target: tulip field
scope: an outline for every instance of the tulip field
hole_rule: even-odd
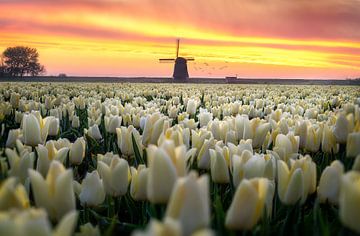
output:
[[[360,235],[360,87],[350,86],[230,85],[198,84],[92,83],[0,83],[0,235],[165,235]]]

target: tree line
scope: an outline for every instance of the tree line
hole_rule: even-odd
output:
[[[36,48],[32,48],[24,46],[16,46],[14,47],[9,47],[5,49],[1,56],[0,67],[0,77],[15,77],[32,76],[36,76],[45,73],[45,67],[39,63],[39,54]]]

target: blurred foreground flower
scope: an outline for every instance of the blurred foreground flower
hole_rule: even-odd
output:
[[[29,210],[20,211],[0,212],[0,235],[29,236],[71,236],[76,227],[78,214],[76,211],[71,211],[62,217],[61,221],[59,222],[54,230],[52,230],[51,224],[48,220],[46,212],[42,209],[27,209]]]
[[[30,204],[27,193],[24,187],[21,183],[17,183],[17,182],[16,178],[12,177],[11,177],[7,179],[0,185],[0,211],[8,210],[13,208],[20,209],[29,208]]]
[[[344,167],[342,163],[340,161],[336,160],[331,163],[331,165],[325,168],[322,173],[317,190],[318,197],[320,202],[324,203],[324,202],[328,201],[333,204],[337,204],[339,200],[339,194],[340,190],[341,178],[344,172]]]
[[[360,216],[360,173],[355,171],[350,171],[342,177],[340,194],[339,203],[339,213],[341,222],[347,227],[353,230],[357,233],[360,233],[360,226],[359,222]]]
[[[275,189],[275,185],[265,178],[257,178],[249,180],[244,179],[237,188],[231,204],[226,214],[225,225],[228,229],[237,230],[248,230],[252,228],[257,223],[264,213],[264,209],[266,209],[267,214],[270,215],[272,211],[272,202],[274,194]]]
[[[45,180],[39,172],[33,170],[29,170],[29,174],[34,196],[36,207],[42,207],[46,209],[51,219],[59,221],[65,214],[75,209],[75,198],[72,181],[73,181],[73,174],[71,169],[65,170],[64,166],[60,162],[56,161],[52,161],[50,165],[47,175]]]
[[[207,227],[210,222],[210,208],[209,179],[207,175],[203,175],[199,178],[196,172],[190,172],[188,176],[184,177],[178,179],[174,188],[171,195],[167,208],[166,213],[166,217],[169,217],[180,222],[181,227],[183,235],[189,235],[199,229]]]
[[[360,132],[356,133],[352,133],[348,134],[346,148],[346,156],[349,157],[356,157],[359,153],[360,155]]]

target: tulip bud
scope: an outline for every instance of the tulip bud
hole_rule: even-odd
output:
[[[179,221],[184,235],[189,235],[197,230],[208,226],[210,222],[210,207],[209,180],[207,175],[203,175],[198,178],[196,173],[192,171],[188,176],[178,179],[172,192],[166,211],[166,217]]]
[[[38,119],[32,114],[27,114],[29,115],[24,115],[22,122],[23,135],[25,144],[31,146],[37,146],[37,145],[42,143],[42,140],[40,126]]]
[[[333,132],[336,138],[336,141],[341,144],[342,144],[346,143],[347,139],[348,131],[348,121],[345,116],[344,114],[340,114],[336,121],[336,123],[333,129]]]
[[[360,234],[360,226],[359,222],[360,214],[360,173],[353,171],[349,171],[342,177],[341,184],[339,202],[339,213],[342,224],[359,234]]]
[[[299,201],[302,204],[306,201],[307,195],[316,191],[316,163],[312,162],[311,157],[307,156],[292,162],[290,171],[285,161],[279,160],[277,164],[278,168],[278,194],[280,199],[284,204],[288,205],[292,205]]]
[[[85,156],[86,143],[83,137],[79,138],[71,145],[69,156],[70,162],[75,165],[80,165]]]
[[[317,191],[318,197],[320,202],[324,202],[328,201],[333,204],[337,204],[339,199],[339,194],[340,188],[341,178],[344,172],[344,168],[343,164],[339,161],[337,160],[332,162],[330,166],[326,167],[322,173]]]
[[[231,204],[226,214],[225,224],[226,228],[236,230],[247,230],[252,229],[262,216],[265,208],[265,206],[268,213],[271,213],[272,205],[272,201],[274,193],[275,187],[270,182],[270,181],[264,178],[255,178],[257,179],[248,180],[244,179],[237,188]]]
[[[149,169],[147,187],[147,195],[150,202],[155,203],[166,203],[169,198],[175,182],[177,178],[176,169],[171,159],[167,153],[163,149],[154,147],[155,146],[151,146],[147,149],[148,151],[148,163]]]
[[[322,147],[322,151],[326,153],[334,153],[334,154],[338,153],[339,149],[339,144],[336,143],[336,138],[335,136],[328,125],[326,124],[325,123],[323,130],[322,138],[322,142],[321,147]]]
[[[315,129],[315,127],[311,126],[308,127],[306,142],[305,149],[309,151],[314,153],[318,151],[320,147],[321,138],[322,132],[322,128],[318,127],[320,128]]]
[[[95,124],[89,128],[87,132],[87,134],[91,137],[96,140],[101,140],[102,138],[102,136],[100,132],[99,128],[97,124]]]
[[[20,129],[13,129],[9,131],[8,136],[6,143],[6,147],[11,148],[13,148],[15,146],[17,138],[18,139],[20,135]]]
[[[48,135],[52,136],[56,136],[58,134],[59,130],[59,126],[60,124],[59,119],[52,117],[49,122],[49,128]]]
[[[346,148],[346,156],[349,157],[353,157],[353,158],[360,154],[360,133],[350,133],[349,135],[348,133]]]
[[[117,138],[117,142],[118,146],[121,151],[122,154],[126,156],[130,156],[134,155],[133,143],[132,136],[133,135],[135,139],[135,145],[137,145],[139,152],[140,150],[140,155],[142,155],[141,141],[141,137],[138,131],[131,125],[128,127],[121,127],[116,129]]]
[[[200,149],[199,153],[197,157],[197,165],[199,169],[210,169],[210,156],[209,149],[214,147],[214,139],[212,138],[208,140],[206,139]]]
[[[100,175],[103,180],[104,187],[107,194],[117,197],[118,196],[122,196],[126,194],[129,184],[131,178],[129,166],[127,161],[118,157],[113,157],[113,158],[109,167],[106,163],[98,160],[98,171]]]
[[[205,109],[206,110],[202,110],[200,107],[200,112],[198,116],[199,121],[200,123],[200,127],[208,126],[207,125],[208,123],[213,120],[213,114],[209,112]]]
[[[137,170],[133,167],[131,167],[131,181],[130,192],[133,199],[138,201],[143,200],[147,200],[147,192],[146,194],[147,186],[147,181],[149,169],[144,166],[146,165],[139,165]]]
[[[119,128],[121,126],[122,118],[123,117],[117,116],[111,116],[109,117],[105,116],[105,127],[107,132],[115,134],[116,132],[116,128]]]
[[[95,169],[95,171],[86,174],[86,176],[83,180],[82,184],[81,185],[81,191],[79,195],[79,197],[80,201],[83,206],[88,206],[92,207],[97,206],[103,203],[105,199],[105,192],[103,184],[103,182],[100,178],[98,173]]]
[[[197,106],[196,103],[197,102],[193,99],[189,99],[187,103],[186,112],[191,115],[195,115]]]
[[[211,176],[213,182],[216,183],[229,183],[230,178],[229,177],[229,168],[224,156],[221,152],[216,151],[212,149],[209,150],[210,154]]]
[[[14,109],[18,108],[19,107],[20,95],[21,94],[13,93],[12,93],[10,97],[10,103]]]
[[[255,134],[254,141],[253,139],[253,144],[254,148],[260,148],[264,142],[267,134],[270,131],[271,127],[270,123],[266,123],[259,125],[256,129]]]
[[[72,127],[75,128],[79,128],[80,126],[80,121],[78,116],[74,115],[72,119]]]
[[[298,121],[300,122],[296,123],[295,131],[295,135],[298,135],[300,137],[300,141],[299,146],[301,148],[305,148],[307,141],[307,132],[308,130],[306,121]]]

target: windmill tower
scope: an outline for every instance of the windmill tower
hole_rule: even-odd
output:
[[[175,62],[174,66],[173,77],[175,81],[183,82],[188,80],[189,78],[189,76],[187,68],[187,61],[194,61],[194,58],[192,57],[185,58],[183,57],[179,57],[179,47],[180,41],[181,40],[177,39],[176,53],[176,57],[174,58],[165,58],[159,59],[159,62],[162,63],[171,63]]]

